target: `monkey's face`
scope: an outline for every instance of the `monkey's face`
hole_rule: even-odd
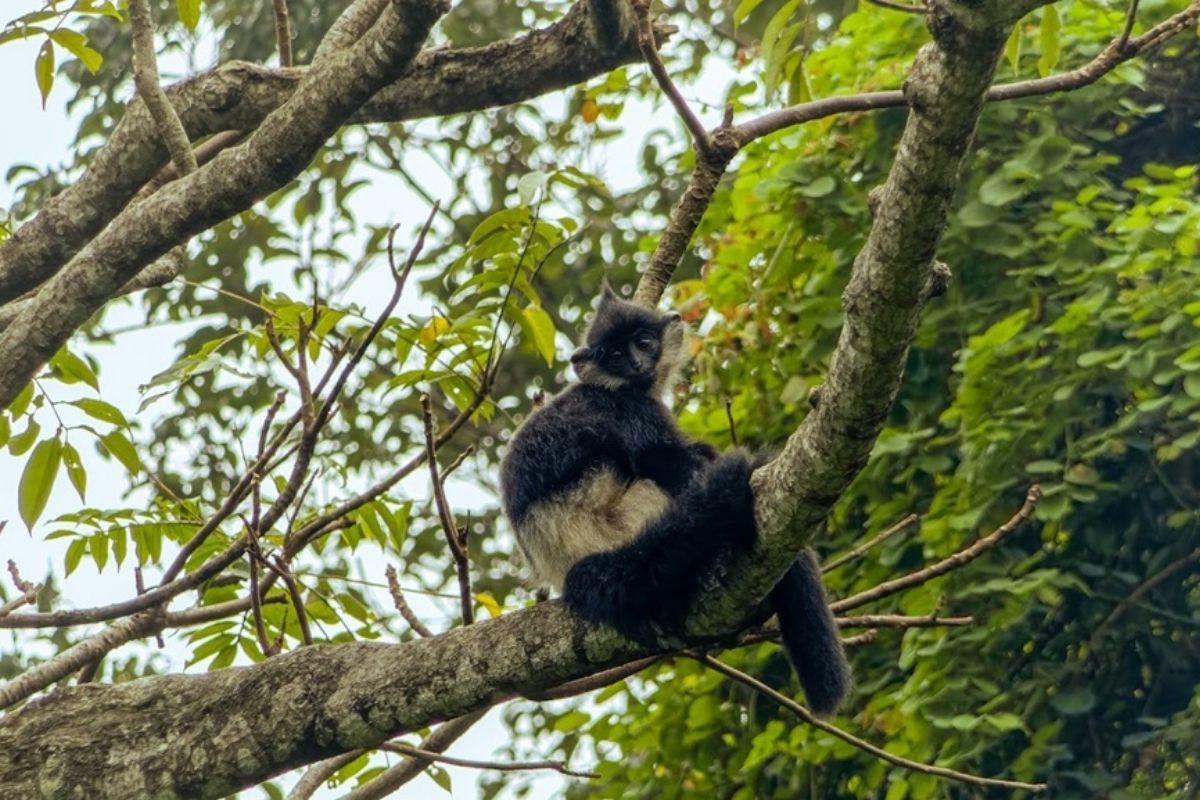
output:
[[[571,362],[581,382],[614,390],[627,386],[642,391],[656,391],[661,389],[679,364],[683,352],[684,328],[677,313],[661,314],[619,299],[606,287],[585,339],[586,343],[572,354]]]

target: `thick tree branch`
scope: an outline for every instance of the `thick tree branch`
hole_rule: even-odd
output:
[[[399,645],[368,643],[304,647],[251,667],[237,667],[204,674],[161,676],[108,687],[94,684],[72,687],[32,702],[0,721],[0,781],[15,798],[54,795],[58,787],[78,786],[82,776],[88,776],[91,797],[220,797],[279,773],[355,749],[375,747],[397,735],[480,710],[507,699],[565,683],[651,653],[646,647],[627,642],[611,631],[580,621],[556,601],[453,630],[434,639],[419,639]],[[121,770],[109,766],[120,752]]]

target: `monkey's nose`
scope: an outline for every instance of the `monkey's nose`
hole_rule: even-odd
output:
[[[570,356],[570,361],[573,365],[577,366],[582,363],[590,360],[592,354],[590,349],[586,347],[580,347]]]

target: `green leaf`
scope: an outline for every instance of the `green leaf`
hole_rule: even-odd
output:
[[[87,38],[83,34],[63,28],[59,28],[50,32],[50,37],[58,44],[66,49],[83,63],[90,73],[95,74],[103,62],[102,54],[87,45]]]
[[[201,0],[177,0],[178,13],[181,21],[189,31],[195,31],[199,23],[201,7]]]
[[[85,501],[87,478],[86,471],[81,462],[80,456],[75,448],[67,442],[63,444],[63,461],[69,478],[81,501]]]
[[[1053,4],[1045,7],[1043,11],[1040,32],[1040,41],[1041,53],[1038,63],[1039,74],[1044,77],[1048,75],[1058,63],[1061,44],[1061,22],[1057,8]]]
[[[107,422],[122,427],[128,427],[129,423],[120,410],[108,402],[92,398],[82,398],[74,401],[69,401],[68,404],[79,408],[91,417],[100,421]]]
[[[8,411],[13,419],[22,416],[28,408],[33,398],[33,383],[31,380],[18,394],[9,406]]]
[[[590,716],[586,713],[576,709],[568,712],[554,722],[553,726],[553,730],[557,732],[564,733],[576,730],[591,720]]]
[[[735,29],[764,1],[762,0],[741,0],[733,12],[733,20]]]
[[[45,109],[48,96],[53,86],[55,61],[54,49],[52,40],[48,38],[44,41],[35,59],[35,78],[41,97],[43,110]]]
[[[72,353],[64,347],[59,350],[50,361],[50,366],[60,372],[60,380],[65,383],[83,382],[99,392],[98,381],[94,371],[84,360]]]
[[[107,564],[108,556],[108,538],[102,535],[93,535],[88,540],[88,548],[98,571],[102,571]]]
[[[521,203],[525,205],[530,205],[539,191],[546,185],[548,177],[544,172],[536,171],[523,175],[519,180],[517,186],[518,193]]]
[[[21,433],[11,437],[8,443],[8,448],[11,455],[15,456],[19,456],[26,452],[33,445],[36,440],[41,428],[40,424],[34,419],[30,419],[27,428]]]
[[[797,189],[800,194],[806,197],[813,198],[821,198],[831,193],[836,187],[836,180],[831,176],[827,175],[823,175],[810,183]]]
[[[1085,687],[1081,687],[1057,693],[1051,699],[1052,705],[1062,713],[1070,715],[1078,715],[1088,713],[1095,705],[1096,699],[1091,690]]]
[[[1019,75],[1019,64],[1022,48],[1022,30],[1020,25],[1016,25],[1013,29],[1006,43],[1005,50],[1005,55],[1014,73]]]
[[[528,306],[521,311],[525,329],[529,334],[537,351],[543,358],[547,365],[552,365],[555,357],[555,329],[553,321],[545,310],[536,306]]]
[[[432,765],[426,768],[426,774],[441,788],[448,793],[452,793],[452,788],[451,777],[445,769]]]
[[[136,475],[141,471],[142,467],[140,459],[134,447],[121,431],[113,431],[99,440],[106,451],[115,458],[132,474]]]
[[[30,531],[44,510],[52,489],[60,466],[62,454],[62,442],[57,436],[40,442],[34,449],[23,470],[19,485],[18,496],[19,513],[26,526]]]
[[[87,548],[87,541],[81,538],[71,542],[67,549],[64,559],[64,568],[65,576],[69,576],[78,567]]]

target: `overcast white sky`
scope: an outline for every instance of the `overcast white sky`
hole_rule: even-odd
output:
[[[0,104],[8,118],[0,128],[0,175],[21,162],[42,166],[66,161],[75,128],[63,109],[71,87],[65,83],[56,87],[43,111],[32,73],[39,40],[0,45]],[[174,343],[189,324],[137,330],[144,317],[137,308],[122,308],[109,317],[110,327],[135,328],[119,337],[114,345],[90,349],[101,360],[101,395],[135,421],[139,397],[136,388],[179,358]],[[65,545],[59,540],[44,542],[40,538],[50,529],[43,523],[28,535],[17,513],[17,484],[24,461],[0,449],[0,519],[10,523],[0,536],[0,562],[15,559],[27,579],[41,581],[51,569],[61,578]],[[581,167],[596,171],[616,190],[636,183],[639,144],[653,128],[678,129],[668,107],[630,104],[619,123],[627,133],[595,150]],[[427,213],[423,202],[406,190],[400,181],[373,173],[373,186],[353,195],[352,205],[359,221],[379,224],[398,219],[421,219]],[[88,606],[129,597],[133,591],[130,565],[116,571],[112,565],[101,575],[86,561],[62,586],[66,606]],[[125,477],[95,457],[89,442],[77,443],[88,470],[88,505],[102,508],[136,504],[145,497],[123,498]],[[509,738],[496,710],[449,750],[462,758],[488,759]],[[379,307],[387,279],[381,268],[357,283],[352,299],[371,310]],[[450,188],[443,172],[417,158],[410,166],[432,194],[447,199]],[[64,478],[57,483],[43,520],[78,509],[79,499]],[[455,798],[476,799],[478,772],[451,767]],[[691,92],[718,106],[730,74],[713,74]],[[426,798],[442,794],[428,778],[421,777],[394,795],[399,798]],[[488,501],[479,491],[459,485],[452,500],[460,510]],[[555,797],[562,783],[556,775],[536,778],[534,799]],[[0,23],[35,4],[24,1],[6,4]],[[565,113],[561,94],[542,101],[551,114]],[[10,185],[0,181],[0,207],[8,207],[12,196]],[[168,644],[166,655],[182,665],[182,648]],[[415,475],[411,496],[422,497],[427,489]],[[0,649],[12,649],[18,641],[1,632]],[[426,310],[419,298],[409,300],[411,311]],[[62,401],[81,395],[62,388]],[[43,420],[43,429],[53,430],[52,420]],[[156,404],[146,414],[164,413]],[[173,65],[165,64],[164,72],[168,77]],[[318,797],[335,797],[335,792],[325,792]]]

